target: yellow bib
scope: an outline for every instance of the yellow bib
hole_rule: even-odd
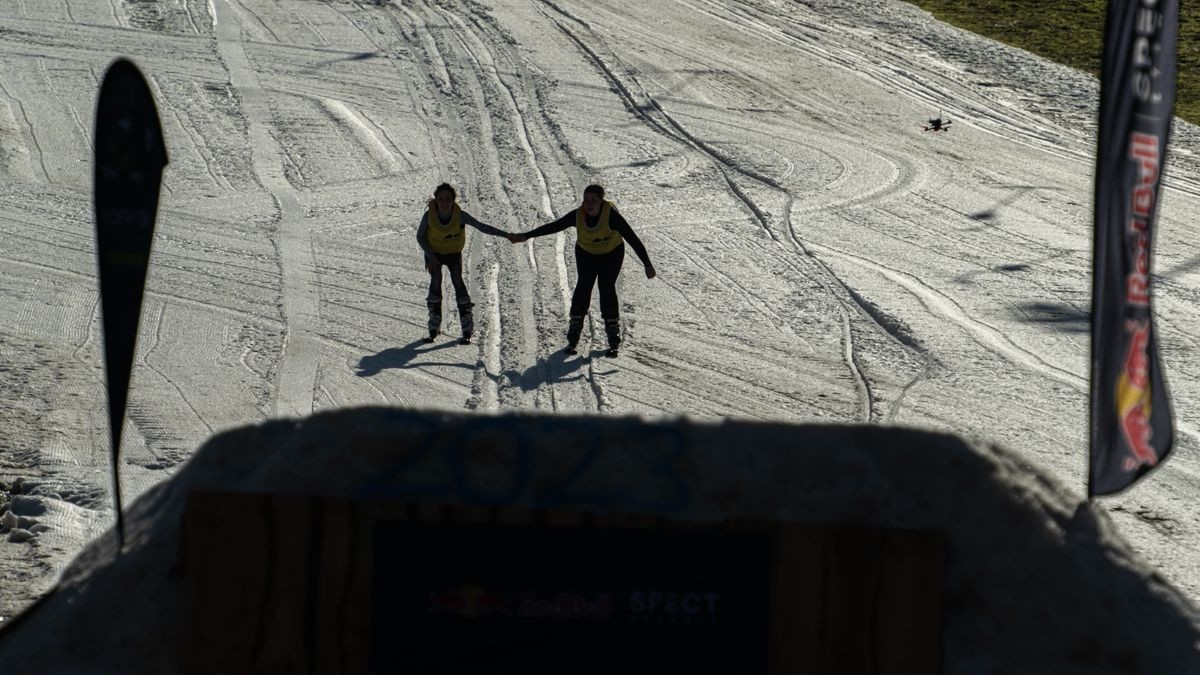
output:
[[[428,209],[427,226],[427,240],[434,253],[443,254],[461,253],[465,243],[465,230],[461,217],[461,209],[456,203],[453,207],[452,214],[448,223],[443,225],[440,221],[436,204],[431,202]]]
[[[586,252],[598,255],[607,253],[612,251],[623,242],[622,235],[609,227],[609,220],[612,207],[612,203],[606,200],[601,209],[596,227],[587,227],[585,209],[581,205],[577,211],[576,223],[577,239],[578,245]]]

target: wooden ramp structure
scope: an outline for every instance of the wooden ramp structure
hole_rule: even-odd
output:
[[[604,491],[614,483],[574,477],[569,496],[556,483],[580,466],[579,460],[562,461],[552,473],[537,468],[573,455],[571,445],[594,436],[621,445],[587,460],[589,473],[613,464],[617,477],[638,484],[638,470],[660,473],[650,493],[671,493],[682,485],[694,496],[686,443],[663,454],[662,439],[688,438],[641,428],[590,434],[573,426],[568,434],[512,437],[439,429],[419,444],[393,443],[389,449],[347,449],[347,453],[394,454],[399,468],[353,497],[195,489],[187,496],[179,551],[184,575],[183,672],[328,673],[660,673],[664,672],[923,675],[943,672],[944,535],[937,530],[742,515],[695,508],[694,499],[653,502]]]

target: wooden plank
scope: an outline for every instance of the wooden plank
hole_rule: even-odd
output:
[[[312,659],[316,630],[308,621],[316,603],[311,599],[320,577],[319,560],[315,555],[319,548],[321,535],[315,498],[277,495],[266,501],[267,524],[268,570],[265,599],[262,615],[262,647],[253,663],[258,670],[269,673],[304,672]]]
[[[356,674],[369,672],[373,577],[374,571],[374,519],[370,517],[370,509],[358,502],[351,502],[349,507],[350,519],[349,523],[351,547],[347,564],[348,574],[346,592],[345,619],[342,629],[341,662],[345,664],[343,672]]]
[[[882,546],[882,529],[855,525],[842,525],[831,528],[827,539],[828,545],[824,559],[826,568],[825,615],[817,673],[831,675],[875,675],[873,641],[875,594],[879,582]]]
[[[819,662],[821,628],[824,618],[823,598],[825,582],[825,571],[823,561],[825,553],[825,528],[818,525],[783,523],[776,530],[774,563],[772,573],[770,660],[770,674],[775,675],[790,675],[815,672]]]
[[[348,611],[354,547],[355,526],[351,503],[344,500],[318,500],[316,518],[320,520],[321,544],[318,551],[320,584],[316,590],[315,611],[310,618],[316,627],[315,652],[315,672],[333,674],[350,673],[345,652],[341,647],[349,637],[344,633],[350,617]]]
[[[184,673],[238,672],[254,662],[261,638],[268,564],[265,510],[269,498],[265,496],[198,493],[189,496],[183,523],[181,543],[184,573],[185,632],[181,668]]]
[[[943,669],[943,620],[942,587],[944,576],[944,542],[941,532],[914,530],[889,530],[884,532],[883,549],[884,562],[879,593],[877,637],[877,649],[880,675],[924,675],[941,673]]]

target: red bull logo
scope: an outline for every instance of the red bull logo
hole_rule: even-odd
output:
[[[494,614],[510,614],[509,601],[504,595],[476,586],[466,586],[440,593],[431,589],[429,593],[429,614],[448,614],[468,618],[474,618]]]
[[[1115,399],[1120,430],[1133,455],[1124,458],[1123,469],[1131,472],[1143,465],[1154,466],[1159,459],[1151,443],[1152,433],[1151,421],[1152,401],[1149,377],[1149,365],[1148,348],[1150,327],[1147,321],[1136,322],[1127,322],[1127,330],[1130,334],[1129,347],[1117,382]]]
[[[612,596],[608,593],[590,594],[573,592],[541,593],[530,591],[495,591],[472,585],[441,592],[430,589],[428,610],[429,614],[443,614],[472,619],[493,615],[530,619],[589,619],[598,620],[609,619],[613,615],[615,606]]]
[[[602,620],[611,618],[614,608],[612,596],[606,593],[592,595],[568,592],[546,595],[525,592],[518,594],[518,616],[522,618],[543,619],[568,619],[577,620],[581,619]]]
[[[1156,198],[1156,187],[1160,174],[1160,155],[1158,139],[1153,135],[1134,132],[1132,136],[1130,154],[1138,169],[1138,178],[1131,195],[1131,206],[1133,215],[1128,224],[1128,233],[1130,237],[1130,265],[1126,280],[1126,301],[1131,305],[1148,306],[1150,302],[1150,242],[1149,237],[1150,219],[1153,215]]]

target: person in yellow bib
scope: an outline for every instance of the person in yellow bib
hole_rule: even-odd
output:
[[[469,344],[473,333],[473,319],[471,298],[462,275],[462,253],[466,239],[465,227],[469,225],[486,234],[497,236],[508,236],[507,232],[479,221],[460,208],[456,201],[456,191],[451,185],[443,183],[437,187],[418,226],[417,241],[424,253],[424,264],[431,277],[427,299],[429,314],[428,326],[429,335],[425,342],[431,342],[439,335],[442,319],[442,266],[447,267],[455,291],[462,332],[460,344]]]
[[[632,228],[610,201],[605,200],[604,187],[590,184],[584,191],[582,205],[553,222],[545,224],[528,232],[508,235],[509,240],[515,243],[565,230],[575,226],[577,239],[574,251],[577,270],[577,280],[569,312],[566,353],[575,354],[591,299],[593,286],[599,281],[600,307],[609,346],[606,356],[616,357],[621,343],[618,300],[616,285],[625,254],[625,240],[631,246],[644,265],[646,277],[650,280],[657,275],[645,248]]]

